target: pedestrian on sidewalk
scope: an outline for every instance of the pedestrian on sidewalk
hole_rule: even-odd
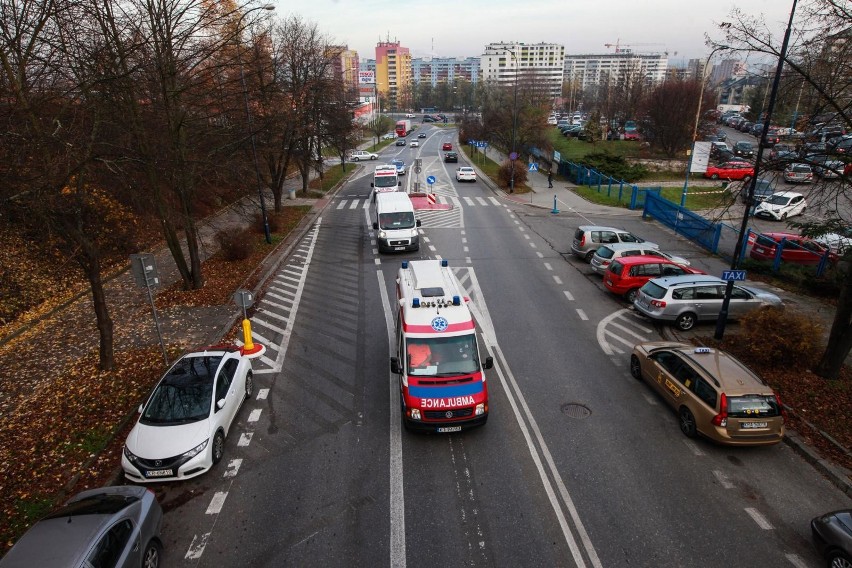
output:
[[[548,188],[553,188],[552,179],[553,181],[553,175],[551,170],[549,170],[547,179],[548,181]]]

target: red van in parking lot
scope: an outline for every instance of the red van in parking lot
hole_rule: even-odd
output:
[[[829,255],[829,262],[835,262],[839,259],[837,254],[829,250],[828,246],[813,239],[792,233],[776,232],[758,234],[750,253],[750,257],[757,260],[773,261],[777,253],[777,248],[782,240],[786,240],[781,255],[782,261],[806,265],[814,265],[818,264],[827,251]]]
[[[603,283],[609,291],[622,296],[632,304],[638,291],[645,283],[654,278],[665,276],[678,276],[690,274],[705,274],[703,271],[676,263],[660,257],[639,255],[635,256],[621,257],[611,262],[603,276]]]

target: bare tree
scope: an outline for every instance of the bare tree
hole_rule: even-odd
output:
[[[645,103],[643,114],[647,117],[642,126],[646,136],[668,156],[672,157],[690,145],[701,86],[698,81],[692,80],[669,79],[652,90]],[[705,97],[705,101],[710,99]]]
[[[805,0],[799,2],[796,24],[784,62],[788,72],[798,75],[803,84],[805,106],[813,117],[827,118],[852,129],[852,36],[852,12],[846,0]],[[852,349],[852,251],[847,251],[843,261],[838,265],[841,287],[834,319],[825,352],[814,370],[818,375],[830,379],[838,378],[843,364]],[[821,234],[852,225],[852,203],[850,199],[850,178],[844,174],[834,182],[815,185],[808,197],[809,209],[818,212],[819,220],[802,224],[803,232],[810,235]],[[781,37],[770,30],[762,18],[751,17],[739,10],[733,10],[727,23],[720,26],[723,40],[710,42],[714,47],[729,46],[740,52],[777,59],[781,56]]]

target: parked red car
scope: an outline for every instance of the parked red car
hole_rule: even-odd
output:
[[[749,181],[754,175],[754,166],[748,162],[732,161],[715,166],[709,165],[703,176],[712,179],[740,180]]]
[[[759,233],[750,252],[750,257],[757,260],[773,261],[777,252],[777,248],[783,239],[787,239],[781,254],[782,261],[806,265],[817,265],[828,250],[829,253],[829,262],[834,263],[839,259],[838,255],[830,250],[828,246],[813,239],[792,233],[777,232]]]
[[[632,303],[639,289],[651,279],[666,276],[678,276],[688,274],[706,274],[702,271],[688,266],[681,265],[657,256],[640,255],[619,257],[611,262],[603,276],[603,283],[608,290],[618,295],[624,296],[627,301]]]

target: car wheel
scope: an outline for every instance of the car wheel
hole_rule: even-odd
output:
[[[357,162],[361,159],[357,157],[353,157],[352,160],[352,161]]]
[[[631,355],[630,364],[630,372],[633,377],[638,380],[642,379],[641,369],[641,365],[639,360],[636,355]]]
[[[225,439],[224,434],[222,430],[218,430],[214,436],[213,440],[212,451],[212,461],[214,465],[218,463],[222,458],[224,454],[224,445]]]
[[[585,261],[590,263],[594,255],[595,251],[593,250],[588,252],[587,252],[585,256]]]
[[[696,322],[696,315],[690,312],[685,312],[677,317],[675,321],[676,326],[682,331],[687,331],[693,328]]]
[[[711,175],[711,179],[714,180],[718,180],[719,178],[719,174],[715,173]]]
[[[783,213],[781,216],[780,220],[786,220],[788,215],[786,214],[788,213]]]
[[[625,294],[625,299],[631,304],[633,304],[636,299],[638,295],[638,289],[635,288],[630,290]]]
[[[151,540],[146,547],[142,559],[142,568],[157,568],[160,566],[161,552],[161,545],[155,540]]]
[[[694,438],[696,435],[696,425],[694,417],[690,410],[685,407],[681,407],[679,411],[679,422],[682,433],[689,438]]]
[[[826,555],[827,565],[830,568],[852,568],[852,559],[841,551],[839,550],[832,550]]]
[[[377,158],[377,156],[371,156],[370,160],[371,159],[372,160],[376,160]]]
[[[245,388],[245,398],[247,399],[251,397],[253,392],[253,376],[251,372],[249,372],[246,377]]]

